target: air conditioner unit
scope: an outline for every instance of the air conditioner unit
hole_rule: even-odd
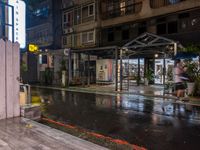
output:
[[[73,28],[69,28],[67,29],[63,29],[63,33],[65,34],[72,33],[73,32]]]

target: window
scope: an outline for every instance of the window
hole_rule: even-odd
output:
[[[139,24],[138,29],[138,33],[139,35],[147,31],[147,26],[146,22],[143,22]]]
[[[90,5],[89,6],[89,10],[88,14],[90,14],[88,16],[94,15],[94,4]]]
[[[158,24],[157,27],[157,34],[159,35],[166,34],[166,32],[167,28],[166,23],[161,23],[163,24]]]
[[[83,33],[82,36],[82,43],[87,43],[87,33]]]
[[[126,40],[129,39],[129,27],[130,26],[126,25],[122,27],[122,40]]]
[[[86,32],[82,33],[82,43],[89,43],[94,42],[94,31],[89,31],[91,32]]]
[[[67,23],[67,14],[64,14],[63,19],[64,24],[66,21]]]
[[[106,0],[104,8],[102,8],[103,16],[101,16],[105,19],[107,19],[121,16],[126,15],[127,15],[140,12],[142,8],[142,0]]]
[[[125,29],[127,30],[122,30],[122,40],[126,40],[129,39],[129,29]]]
[[[114,41],[114,32],[113,28],[109,28],[111,29],[108,29],[108,42],[110,42]]]
[[[63,26],[65,29],[73,25],[73,12],[72,11],[70,12],[65,12],[63,15]]]
[[[179,14],[178,17],[179,19],[188,18],[189,18],[190,14],[188,13],[181,13],[183,14]]]
[[[92,31],[93,32],[88,32],[88,42],[93,42],[94,38],[94,32]]]
[[[94,15],[94,4],[89,4],[91,5],[88,5],[82,8],[82,12],[83,18],[89,17]]]
[[[173,22],[169,22],[168,25],[168,34],[171,34],[179,32],[178,31],[177,25],[177,21],[171,21]]]
[[[47,64],[47,55],[42,55],[42,64]]]
[[[125,13],[125,1],[121,1],[120,4],[120,9],[121,15],[124,15]]]
[[[67,45],[67,37],[63,37],[63,45]]]
[[[74,11],[74,24],[76,25],[81,23],[81,9],[80,8]]]
[[[188,13],[182,13],[178,15],[179,21],[179,29],[183,31],[185,31],[185,28],[186,30],[189,26],[189,20],[190,14]]]
[[[173,4],[181,3],[183,1],[187,1],[185,0],[150,0],[150,4],[151,8],[158,8],[170,5],[175,5]]]

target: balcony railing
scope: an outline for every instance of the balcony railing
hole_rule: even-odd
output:
[[[185,0],[150,0],[150,4],[151,8],[158,8],[170,5],[172,5],[183,2],[183,1],[187,1]]]
[[[127,6],[116,9],[110,10],[108,10],[102,13],[102,19],[108,19],[122,16],[131,14],[138,13],[141,11],[142,7],[142,2],[138,2],[130,5],[127,5]]]

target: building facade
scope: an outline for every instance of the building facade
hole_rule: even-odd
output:
[[[156,35],[168,38],[179,42],[184,46],[191,44],[199,45],[200,43],[199,39],[200,27],[200,0],[101,0],[101,46],[115,45],[122,46],[146,32],[152,33]],[[146,72],[151,67],[155,77],[153,83],[162,84],[166,81],[170,81],[174,78],[171,78],[170,72],[172,72],[173,62],[170,57],[165,59],[162,58],[166,56],[156,56],[159,58],[155,58],[154,55],[147,55],[144,57],[140,56],[140,59],[132,59],[132,63],[130,60],[128,65],[126,61],[122,66],[129,66],[126,68],[129,68],[129,74],[132,74],[133,78],[138,78],[138,76],[144,80]],[[127,70],[124,67],[123,70]]]
[[[38,46],[40,50],[41,53],[53,50],[57,50],[61,48],[62,31],[61,26],[61,16],[62,0],[56,0],[58,1],[50,0],[38,0],[38,1],[29,5],[27,12],[27,43],[30,44],[34,44]],[[48,68],[48,71],[53,72],[53,59],[52,55],[46,54],[44,55],[31,53],[29,52],[24,54],[24,56],[28,58],[25,58],[28,68],[26,72],[24,73],[23,78],[25,82],[45,82],[45,72]],[[27,50],[28,52],[28,48],[27,46]]]
[[[91,62],[90,57],[92,55],[98,56],[93,61],[94,70],[101,70],[98,72],[96,71],[94,75],[96,79],[104,71],[101,68],[109,66],[109,64],[99,65],[97,59],[101,59],[105,58],[105,55],[116,55],[113,53],[103,53],[100,55],[93,51],[99,48],[103,49],[105,46],[105,50],[110,46],[116,46],[121,47],[138,36],[146,32],[152,33],[156,35],[168,38],[179,42],[183,45],[194,43],[195,44],[200,44],[199,38],[200,28],[200,0],[76,0],[63,4],[62,17],[62,29],[63,33],[62,40],[62,48],[70,48],[78,51],[83,55],[85,54],[90,56],[81,57],[76,54],[72,54],[72,71],[79,70],[82,68],[87,68],[87,62]],[[163,67],[163,60],[153,58],[150,56],[148,61],[153,67],[153,72],[156,73],[158,69],[163,70],[163,68],[171,68],[174,63],[167,59],[168,66]],[[146,60],[142,58],[139,60],[133,60],[132,66],[138,67],[135,70],[141,70],[142,77],[144,78]],[[163,73],[160,78],[156,81],[159,85],[163,83]],[[141,67],[135,66],[135,62],[140,62]],[[85,67],[81,67],[80,61],[84,61]],[[82,73],[86,76],[90,76],[89,73]],[[88,63],[90,68],[92,64]],[[108,58],[113,60],[113,57]],[[82,49],[83,53],[80,52]],[[154,64],[157,63],[157,66]]]
[[[135,38],[144,32],[148,32],[152,33],[173,39],[182,43],[188,43],[192,42],[199,43],[198,39],[200,28],[200,0],[116,0],[102,0],[101,6],[102,16],[102,21],[101,25],[102,29],[102,45],[112,45],[118,43],[122,45],[134,38]]]
[[[73,48],[75,49],[93,47],[98,46],[98,44],[99,44],[97,39],[99,35],[99,31],[98,12],[98,1],[94,0],[73,0],[75,1],[71,1],[71,3],[67,2],[68,3],[63,3],[62,24],[63,37],[62,38],[62,47],[65,48]]]

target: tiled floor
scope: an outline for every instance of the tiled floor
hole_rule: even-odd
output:
[[[78,138],[68,134],[52,128],[46,126],[30,120],[22,118],[14,118],[16,119],[0,120],[0,150],[56,150],[95,150],[105,150],[107,149],[92,143]]]

